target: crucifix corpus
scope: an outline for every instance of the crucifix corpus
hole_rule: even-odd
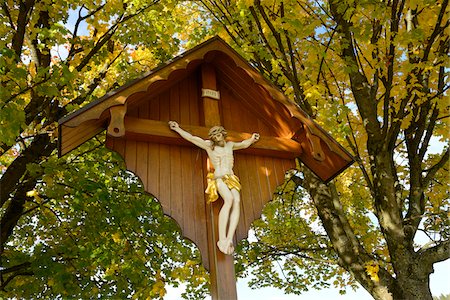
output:
[[[239,222],[240,210],[240,195],[241,185],[238,177],[234,174],[233,170],[234,162],[233,151],[250,147],[254,143],[258,141],[260,137],[258,133],[253,133],[251,138],[238,142],[226,141],[227,131],[221,126],[215,126],[210,129],[208,135],[211,140],[205,140],[197,136],[193,135],[179,127],[178,123],[174,121],[169,121],[170,129],[178,133],[181,137],[206,151],[210,161],[215,171],[207,174],[208,184],[205,193],[208,194],[208,203],[215,202],[218,198],[218,193],[222,198],[224,203],[219,213],[218,227],[219,237],[217,245],[221,252],[229,255],[234,252],[233,240],[235,231]]]
[[[262,209],[285,179],[285,172],[296,167],[297,158],[325,182],[335,177],[353,162],[352,157],[327,133],[220,38],[215,37],[188,51],[161,67],[87,105],[59,121],[59,156],[64,155],[106,129],[106,147],[122,155],[128,169],[139,177],[145,190],[159,201],[165,214],[176,220],[184,237],[194,242],[200,251],[203,264],[210,274],[212,300],[228,300],[237,299],[236,282],[233,259],[234,245],[246,237],[253,221],[261,216]]]

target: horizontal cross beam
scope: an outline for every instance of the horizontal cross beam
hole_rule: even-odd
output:
[[[137,118],[125,116],[124,121],[125,133],[124,138],[133,140],[148,141],[166,144],[174,144],[192,146],[192,144],[182,138],[176,133],[170,129],[167,122]],[[259,141],[249,148],[241,150],[238,152],[282,158],[297,158],[302,152],[302,148],[300,144],[292,139],[267,136],[261,136]],[[205,127],[180,124],[181,127],[192,134],[208,140],[209,128]],[[227,130],[228,135],[227,140],[234,141],[241,141],[251,137],[252,133],[242,133],[230,130]]]

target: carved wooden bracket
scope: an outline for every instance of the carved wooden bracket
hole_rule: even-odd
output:
[[[320,144],[321,139],[317,136],[312,134],[309,128],[305,123],[303,126],[305,130],[306,134],[306,138],[307,138],[310,144],[312,150],[311,152],[313,156],[313,158],[317,160],[318,161],[324,161],[325,159],[325,155],[322,148]]]
[[[108,135],[115,137],[120,137],[125,135],[125,131],[124,118],[127,111],[127,105],[126,103],[123,105],[114,106],[109,109],[111,117],[107,130]]]

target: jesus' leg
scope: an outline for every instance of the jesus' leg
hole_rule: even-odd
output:
[[[224,203],[219,213],[218,227],[219,237],[219,241],[216,243],[221,252],[226,254],[230,254],[234,251],[232,239],[227,239],[227,228],[230,216],[230,211],[233,205],[233,198],[234,198],[232,193],[225,183],[221,179],[217,179],[217,185],[218,191],[220,195],[224,201]]]
[[[235,231],[236,231],[240,216],[240,193],[236,189],[232,189],[231,192],[233,196],[233,203],[231,209],[231,213],[229,217],[229,221],[228,230],[227,234],[226,239],[231,242],[229,246],[228,252],[233,253],[234,251],[234,247],[232,242],[234,237]]]

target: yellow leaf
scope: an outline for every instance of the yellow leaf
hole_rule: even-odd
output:
[[[36,190],[31,190],[27,192],[26,195],[26,196],[30,197],[34,197],[37,193],[36,194]]]
[[[152,286],[152,291],[151,291],[153,295],[157,295],[162,298],[166,293],[165,285],[163,281],[159,280]]]
[[[54,281],[52,278],[50,278],[47,283],[49,287],[50,286],[53,286],[55,282]]]
[[[119,232],[112,234],[113,241],[116,243],[119,243],[121,241],[120,234]]]
[[[28,67],[30,75],[34,78],[36,75],[36,65],[34,61],[31,61]]]
[[[379,280],[378,274],[379,268],[379,266],[375,261],[371,261],[365,264],[366,273],[370,276],[373,281],[378,282]]]

